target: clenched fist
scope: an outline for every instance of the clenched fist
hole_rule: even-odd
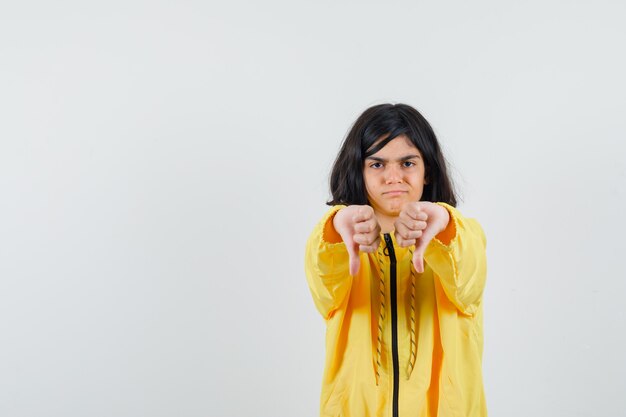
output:
[[[372,253],[376,251],[380,242],[380,233],[381,229],[372,207],[367,205],[350,205],[338,211],[333,220],[333,225],[335,229],[341,236],[345,244],[349,255],[349,270],[351,275],[356,275],[360,267],[359,251]]]
[[[423,256],[426,249],[431,240],[448,226],[449,218],[449,214],[446,208],[431,202],[420,201],[405,204],[394,224],[396,240],[400,246],[405,247],[415,245],[412,261],[416,271],[420,273],[424,272],[423,260]]]

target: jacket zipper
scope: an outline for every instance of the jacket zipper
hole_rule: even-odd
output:
[[[391,308],[392,330],[392,350],[393,372],[393,390],[392,413],[392,417],[398,417],[399,415],[398,407],[399,397],[399,365],[398,342],[397,315],[397,283],[396,260],[392,239],[389,233],[385,233],[384,238],[386,245],[387,253],[390,259],[390,290]]]

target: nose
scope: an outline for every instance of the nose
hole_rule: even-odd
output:
[[[385,180],[386,184],[390,184],[402,182],[402,174],[400,168],[392,164],[390,164],[385,171]]]

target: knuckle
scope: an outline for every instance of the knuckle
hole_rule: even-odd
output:
[[[371,253],[372,251],[371,247],[367,245],[360,245],[360,251],[364,252]]]

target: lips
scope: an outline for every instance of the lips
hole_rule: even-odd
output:
[[[383,195],[392,196],[398,196],[406,193],[409,191],[397,190],[390,190],[392,191],[384,192]]]

